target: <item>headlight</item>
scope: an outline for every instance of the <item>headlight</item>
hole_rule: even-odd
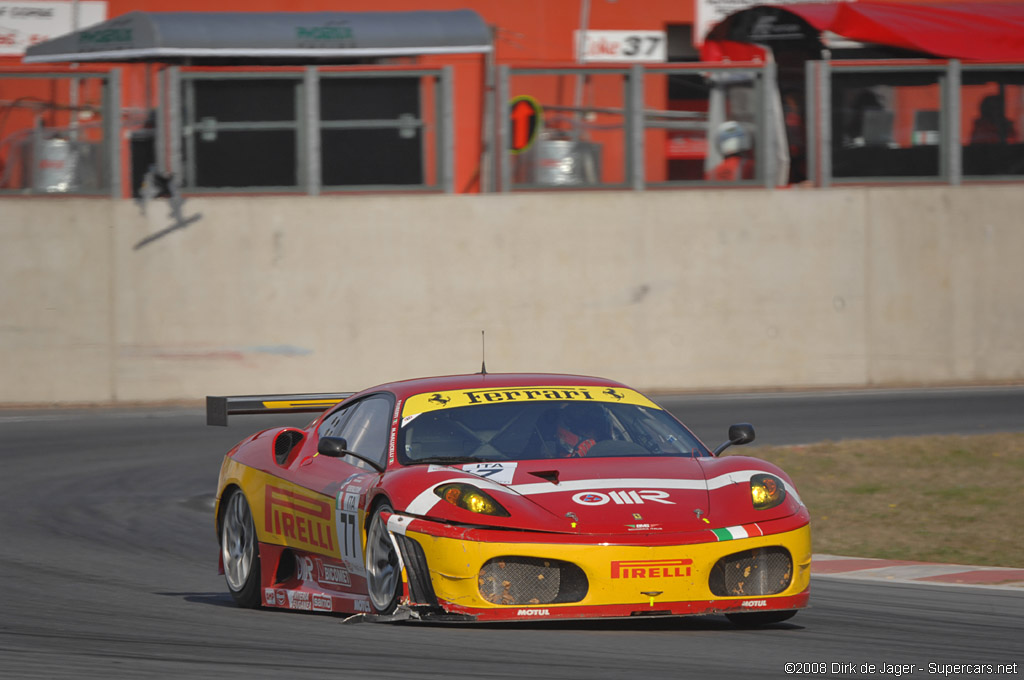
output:
[[[435,488],[435,494],[451,504],[474,513],[505,517],[509,517],[510,513],[487,493],[470,484],[462,483],[448,483]]]
[[[780,505],[786,497],[785,484],[781,479],[769,474],[757,474],[750,479],[750,488],[753,507],[757,510],[769,509]]]

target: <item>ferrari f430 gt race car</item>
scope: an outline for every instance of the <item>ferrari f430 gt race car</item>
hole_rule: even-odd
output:
[[[212,397],[207,398],[208,423],[224,425],[233,413],[323,412],[305,428],[281,427],[254,433],[225,454],[219,478],[215,513],[221,567],[231,594],[239,605],[367,615],[375,620],[426,619],[481,621],[724,614],[738,624],[757,625],[783,621],[808,603],[811,554],[809,515],[789,477],[777,467],[756,458],[718,455],[727,445],[749,443],[755,435],[748,423],[731,426],[728,440],[714,452],[653,400],[617,382],[598,378],[550,374],[479,374],[399,381],[354,393]]]

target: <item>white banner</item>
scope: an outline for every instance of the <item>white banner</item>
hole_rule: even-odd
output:
[[[760,0],[696,0],[696,15],[693,33],[693,43],[697,48],[703,43],[708,32],[718,23],[727,16],[735,12],[764,3]],[[822,0],[773,0],[772,5],[797,4],[803,2],[814,2]],[[836,2],[845,0],[831,0]]]
[[[620,30],[587,30],[582,62],[665,62],[667,58],[667,37],[664,31],[650,30],[624,31]],[[574,33],[574,58],[579,54],[579,43],[581,31],[577,30]]]
[[[21,56],[28,46],[72,32],[73,28],[73,3],[69,0],[23,0],[19,2],[0,1],[0,56]],[[103,0],[80,0],[78,4],[78,27],[82,28],[107,20],[107,2]]]

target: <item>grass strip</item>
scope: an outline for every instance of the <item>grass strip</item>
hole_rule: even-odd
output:
[[[748,454],[776,463],[791,476],[811,515],[813,548],[816,553],[960,564],[1024,568],[1024,433],[963,436],[932,436],[869,440],[828,441],[810,445],[754,448]]]

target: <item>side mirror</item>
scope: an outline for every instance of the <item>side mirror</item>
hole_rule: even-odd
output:
[[[730,426],[728,434],[729,439],[718,447],[713,453],[714,456],[718,456],[727,448],[732,445],[745,445],[755,440],[755,431],[753,426],[749,423],[738,423]]]
[[[379,461],[371,459],[365,455],[355,451],[349,450],[347,441],[343,438],[339,437],[321,437],[318,442],[317,450],[319,454],[330,457],[340,458],[347,456],[351,456],[365,462],[378,472],[382,472],[384,468]]]
[[[342,457],[349,454],[347,441],[343,438],[337,437],[321,437],[318,442],[317,451],[319,454],[331,457]]]

